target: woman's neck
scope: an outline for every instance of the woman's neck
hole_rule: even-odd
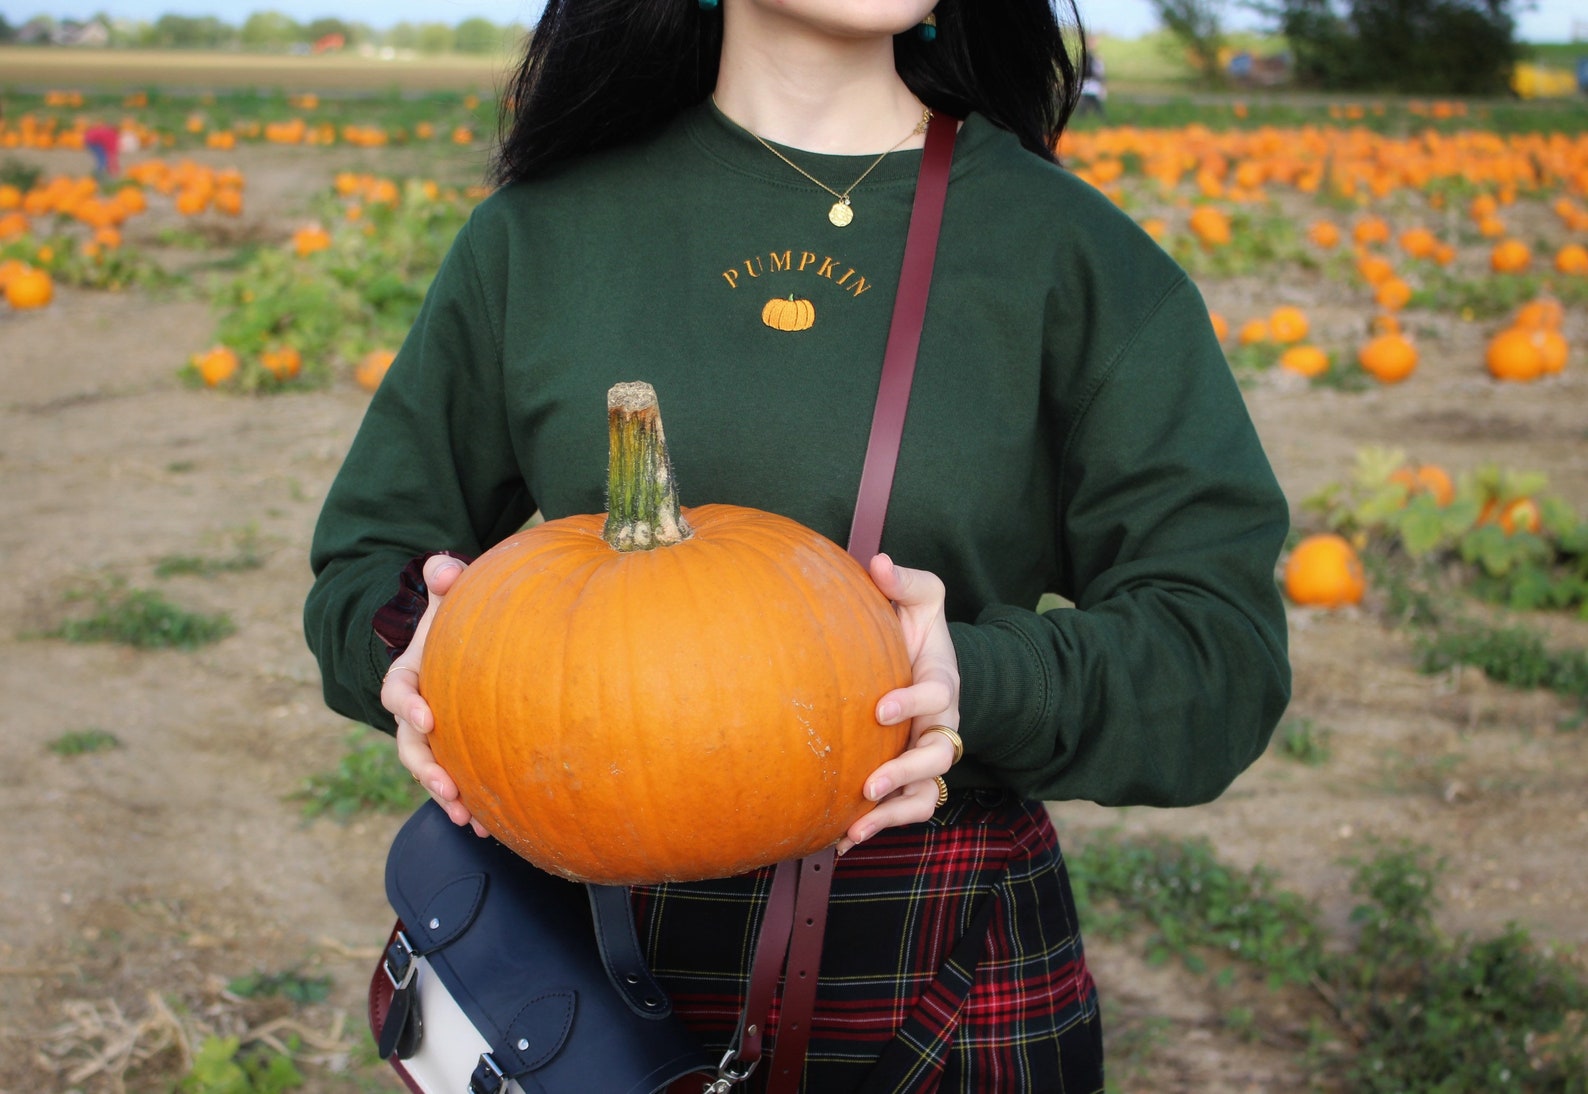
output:
[[[803,22],[771,15],[750,4],[726,6],[722,53],[714,99],[725,116],[759,136],[782,145],[826,154],[863,155],[889,150],[920,123],[923,106],[898,76],[894,64],[891,34],[840,36],[828,34]],[[924,138],[913,134],[899,148],[920,147]]]

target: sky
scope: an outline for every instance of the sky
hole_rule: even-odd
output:
[[[152,20],[163,14],[214,15],[231,25],[239,25],[253,12],[263,10],[279,11],[301,22],[324,16],[348,18],[384,28],[398,22],[443,22],[452,25],[477,15],[497,24],[532,24],[540,12],[542,0],[382,0],[380,4],[347,3],[343,0],[0,0],[0,14],[15,26],[40,13],[60,18],[82,18],[100,12],[119,18]],[[1521,40],[1535,42],[1562,42],[1588,39],[1588,4],[1581,0],[1525,0],[1514,5]],[[1083,19],[1094,32],[1131,39],[1157,28],[1152,6],[1147,0],[1078,0]],[[1256,26],[1256,17],[1233,2],[1224,3],[1225,28],[1240,29]]]

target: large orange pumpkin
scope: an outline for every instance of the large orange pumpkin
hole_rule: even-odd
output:
[[[432,747],[476,819],[503,843],[543,869],[579,880],[621,885],[729,876],[829,847],[870,807],[861,790],[870,772],[905,748],[907,729],[878,724],[874,708],[884,693],[911,682],[911,668],[896,615],[862,566],[831,541],[790,519],[754,509],[719,504],[681,510],[671,480],[654,393],[647,384],[622,384],[608,396],[611,436],[610,513],[558,518],[518,533],[475,560],[447,595],[425,643],[420,688],[435,715]]]

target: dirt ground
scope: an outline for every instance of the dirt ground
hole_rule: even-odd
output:
[[[0,547],[7,575],[0,587],[1,811],[8,848],[0,878],[0,1092],[165,1090],[205,1032],[296,1039],[312,1091],[396,1089],[364,1044],[362,994],[391,917],[380,888],[385,849],[399,818],[304,822],[290,797],[308,774],[335,768],[355,727],[325,709],[299,626],[313,518],[367,401],[351,383],[307,394],[252,398],[190,390],[174,374],[187,355],[211,343],[212,315],[198,296],[62,292],[48,310],[0,314]],[[1588,732],[1557,727],[1570,708],[1549,695],[1501,689],[1470,671],[1420,676],[1409,640],[1364,611],[1292,614],[1296,690],[1292,713],[1331,731],[1332,758],[1316,768],[1270,753],[1217,804],[1186,811],[1106,810],[1073,802],[1052,807],[1064,835],[1107,827],[1206,835],[1231,864],[1268,866],[1343,935],[1351,900],[1343,858],[1374,838],[1410,838],[1448,857],[1440,922],[1447,930],[1491,933],[1514,921],[1580,962],[1587,956]],[[1548,472],[1554,491],[1588,509],[1588,315],[1569,315],[1573,364],[1546,384],[1500,387],[1479,374],[1481,327],[1452,321],[1408,383],[1359,393],[1310,389],[1272,376],[1249,391],[1250,406],[1293,503],[1348,473],[1359,446],[1393,444],[1458,471],[1487,461]],[[1145,965],[1128,944],[1092,938],[1088,952],[1106,998],[1121,1091],[1294,1090],[1306,1085],[1295,1044],[1282,1037],[1246,1038],[1228,1030],[1205,977]],[[118,578],[198,610],[230,613],[237,633],[197,652],[147,652],[39,638],[87,582]],[[314,194],[358,153],[244,150],[216,155],[246,172],[249,203],[239,233],[284,239]],[[1322,341],[1354,343],[1366,311],[1337,286],[1300,279],[1204,285],[1212,306],[1236,320],[1288,301],[1305,306]],[[290,971],[333,979],[330,999],[309,1005],[230,996],[224,986],[239,975]],[[155,578],[153,564],[169,555],[227,556],[247,541],[263,552],[263,566],[209,577]],[[88,728],[112,732],[124,747],[70,758],[47,750],[48,741]],[[1321,999],[1256,996],[1273,1029],[1323,1014]],[[1588,646],[1588,627],[1545,621],[1561,643]],[[81,162],[39,155],[49,171],[81,171]]]

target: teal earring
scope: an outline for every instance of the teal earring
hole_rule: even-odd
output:
[[[701,10],[707,12],[714,12],[719,6],[721,0],[697,0]]]
[[[928,14],[925,18],[916,28],[919,38],[925,42],[933,42],[937,36],[937,23],[935,12]]]

